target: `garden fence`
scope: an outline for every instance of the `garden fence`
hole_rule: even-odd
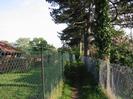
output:
[[[103,86],[103,89],[107,89],[107,85],[111,85],[108,87],[110,87],[110,91],[107,90],[108,95],[109,93],[110,99],[116,98],[114,99],[133,99],[133,68],[127,67],[128,66],[123,66],[119,64],[112,64],[110,65],[110,69],[109,69],[110,71],[107,70],[107,65],[103,62],[105,61],[100,60],[98,61],[94,59],[86,57],[84,58],[87,68],[88,66],[88,71],[92,73],[96,79],[97,78],[99,78],[99,84],[100,84],[102,88]],[[99,68],[97,67],[98,65],[95,64],[99,63],[99,67]],[[109,79],[107,79],[108,77],[109,76]],[[109,71],[109,75],[108,74]],[[97,79],[96,80],[98,81]],[[110,81],[107,81],[108,80]]]
[[[57,99],[57,97],[61,94],[61,90],[62,86],[64,65],[66,61],[69,61],[69,54],[60,52],[47,50],[48,51],[37,52],[39,51],[33,52],[30,53],[30,54],[18,57],[8,57],[0,58],[0,98],[3,99]]]
[[[133,99],[133,69],[129,67],[120,65],[118,64],[112,64],[111,63],[110,68],[109,70],[111,71],[107,71],[107,66],[103,63],[105,62],[101,61],[99,73],[99,79],[100,85],[101,85],[106,89],[109,82],[110,91],[107,90],[107,94],[108,93],[110,97],[113,97],[117,99]],[[110,72],[110,75],[107,75],[107,72]],[[107,81],[108,76],[110,76],[109,79],[109,81]]]

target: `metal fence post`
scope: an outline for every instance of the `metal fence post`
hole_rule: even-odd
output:
[[[63,57],[63,51],[61,51],[61,59],[62,71],[62,78],[64,81],[64,63],[63,60],[64,62]]]
[[[44,78],[44,64],[43,51],[43,46],[41,44],[41,63],[42,75],[41,74],[42,78],[42,85],[43,89],[42,87],[43,95],[43,99],[45,99],[45,91]]]

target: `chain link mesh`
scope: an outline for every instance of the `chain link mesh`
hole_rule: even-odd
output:
[[[97,60],[91,58],[85,57],[84,59],[89,72],[91,72],[95,78],[95,76],[99,76],[99,82],[100,86],[104,89],[107,89],[107,85],[110,85],[110,89],[112,90],[106,93],[110,93],[108,94],[112,96],[110,97],[113,97],[113,98],[110,99],[114,99],[115,96],[116,99],[133,99],[133,68],[127,67],[128,66],[123,66],[119,64],[111,64],[110,67],[110,75],[107,75],[107,72],[109,72],[107,69],[107,65],[104,61],[100,60],[98,60],[99,66],[99,75],[98,75],[96,70],[97,68],[96,63],[97,65]],[[108,82],[107,80],[108,76],[111,76],[108,78],[110,78]],[[106,83],[111,83],[109,84]]]
[[[38,51],[34,52],[31,52],[31,54],[18,57],[8,57],[0,58],[0,98],[3,99],[43,99],[43,95],[44,97],[44,99],[55,99],[56,95],[53,94],[56,89],[58,89],[58,93],[55,94],[59,94],[60,91],[61,93],[61,89],[59,85],[60,83],[63,79],[63,68],[65,61],[69,61],[69,54],[61,53],[62,52],[47,51],[43,51],[42,53]],[[44,73],[42,73],[42,65],[44,68]],[[42,60],[43,62],[45,64],[42,64]],[[44,77],[44,78],[42,77],[43,75]],[[44,92],[43,89],[43,87],[44,88]]]
[[[133,69],[129,68],[131,67],[121,66],[117,64],[112,64],[111,67],[111,76],[110,74],[111,78],[110,81],[112,91],[113,91],[114,94],[115,92],[116,97],[121,97],[123,99],[133,99]]]
[[[129,67],[125,66],[122,66],[118,64],[111,64],[110,67],[110,84],[109,84],[111,89],[112,95],[113,97],[114,95],[116,99],[133,99],[133,69]],[[107,87],[107,68],[104,62],[102,60],[100,63],[99,77],[100,79],[99,78],[100,84],[101,86],[106,89]]]

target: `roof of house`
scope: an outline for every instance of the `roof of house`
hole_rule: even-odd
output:
[[[5,53],[20,53],[20,51],[12,46],[8,43],[1,41],[0,42],[0,50],[4,52]]]

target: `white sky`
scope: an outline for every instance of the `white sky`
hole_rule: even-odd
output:
[[[54,46],[59,47],[61,46],[61,43],[58,37],[56,36],[58,35],[57,32],[60,32],[64,27],[65,29],[66,25],[56,25],[52,20],[51,16],[50,16],[48,7],[51,6],[44,0],[0,0],[0,40],[6,40],[10,42],[15,42],[18,38],[23,37],[30,38],[39,37],[43,37],[49,44],[53,44]]]

